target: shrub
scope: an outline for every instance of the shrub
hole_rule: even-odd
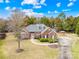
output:
[[[40,42],[48,42],[48,39],[46,38],[40,38],[40,40],[39,38]]]
[[[5,39],[6,35],[5,33],[0,33],[0,39],[2,39],[0,40]]]
[[[41,41],[39,42],[47,42],[52,43],[59,42],[55,39],[49,38],[41,38],[37,39]]]
[[[54,43],[54,39],[50,38],[48,40],[49,43]]]
[[[40,42],[45,42],[54,43],[59,41],[57,39],[47,38],[40,38],[37,40],[40,40]]]

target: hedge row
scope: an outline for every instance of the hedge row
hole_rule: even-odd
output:
[[[39,38],[40,42],[45,42],[54,43],[58,41],[56,39],[48,38],[40,38],[40,40]]]

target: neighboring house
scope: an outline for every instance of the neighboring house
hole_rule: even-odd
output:
[[[47,25],[41,24],[31,24],[33,25],[29,25],[22,30],[21,34],[21,38],[24,39],[37,38],[54,38],[55,34],[56,35],[55,31],[56,32],[55,30],[51,28],[46,26]]]

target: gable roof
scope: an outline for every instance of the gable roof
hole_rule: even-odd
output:
[[[43,31],[42,30],[41,34],[49,34],[53,32],[54,33],[56,33],[56,30],[49,27],[48,27]]]
[[[41,32],[47,28],[47,26],[43,24],[34,24],[27,26],[25,29],[29,32]]]

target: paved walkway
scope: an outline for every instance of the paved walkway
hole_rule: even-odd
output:
[[[60,50],[60,54],[59,59],[72,59],[71,49],[71,45],[72,43],[71,38],[67,37],[62,37],[60,38],[59,38]]]

